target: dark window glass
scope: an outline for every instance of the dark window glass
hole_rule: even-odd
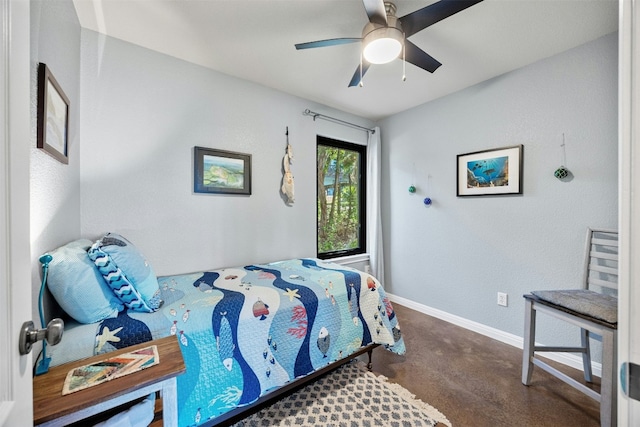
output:
[[[317,144],[317,247],[318,257],[323,259],[362,253],[366,252],[366,198],[366,146],[339,141],[319,136]]]

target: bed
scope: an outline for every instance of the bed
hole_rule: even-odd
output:
[[[88,261],[81,254],[92,253],[86,242],[81,242],[72,257],[54,255],[50,269],[49,286],[57,300],[73,311],[79,303],[88,304],[86,289],[74,298],[66,288],[66,300],[52,282],[60,281],[55,269],[80,260],[95,277],[120,287],[123,276],[134,291],[139,287],[138,303],[148,306],[141,308],[119,300],[107,309],[108,316],[96,322],[67,321],[62,343],[47,348],[52,366],[172,335],[179,341],[187,369],[186,373],[178,377],[178,417],[180,426],[212,424],[253,406],[275,391],[287,388],[377,345],[381,345],[393,352],[403,355],[405,348],[397,318],[380,282],[373,276],[345,266],[313,258],[296,259],[157,278],[157,290],[151,294],[134,272],[127,273],[128,267],[105,272],[99,256]],[[106,251],[112,238],[132,247],[126,239],[113,234],[105,236],[98,247]],[[121,266],[125,264],[112,255],[109,260]],[[110,302],[113,297],[106,291],[103,296]],[[91,244],[94,249],[100,241]]]

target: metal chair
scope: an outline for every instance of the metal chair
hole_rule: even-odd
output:
[[[539,367],[594,399],[600,403],[600,416],[601,426],[617,426],[617,377],[616,373],[617,345],[617,290],[618,268],[618,232],[612,230],[588,229],[587,233],[583,287],[579,289],[535,291],[525,296],[525,321],[522,378],[523,385],[530,385],[534,365]],[[575,380],[542,360],[537,354],[541,352],[563,352],[580,353],[582,356],[585,382],[592,383],[591,358],[589,338],[592,334],[602,336],[602,369],[600,393]],[[537,345],[535,341],[536,321],[537,312],[545,313],[555,318],[580,327],[581,343],[580,347],[546,346]]]

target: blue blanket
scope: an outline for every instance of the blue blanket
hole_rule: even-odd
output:
[[[334,361],[345,358],[363,346],[373,343],[382,344],[395,353],[404,354],[405,348],[394,311],[380,283],[370,275],[344,266],[315,259],[297,259],[262,265],[256,265],[159,278],[164,304],[156,313],[121,312],[118,317],[92,325],[69,325],[60,345],[48,348],[54,365],[175,334],[180,343],[188,372],[178,377],[178,399],[179,421],[180,426],[198,425],[237,407],[251,404],[271,390],[319,369]]]

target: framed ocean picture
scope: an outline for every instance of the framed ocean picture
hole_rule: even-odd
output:
[[[68,164],[68,142],[69,120],[69,111],[70,101],[46,64],[40,63],[38,67],[38,90],[37,113],[37,148],[41,149],[62,163]]]
[[[251,195],[251,155],[247,154],[208,148],[195,146],[194,149],[194,192],[201,193],[234,194],[247,195]]]
[[[457,196],[477,196],[522,194],[523,162],[523,145],[516,145],[497,149],[493,149],[457,155]]]

